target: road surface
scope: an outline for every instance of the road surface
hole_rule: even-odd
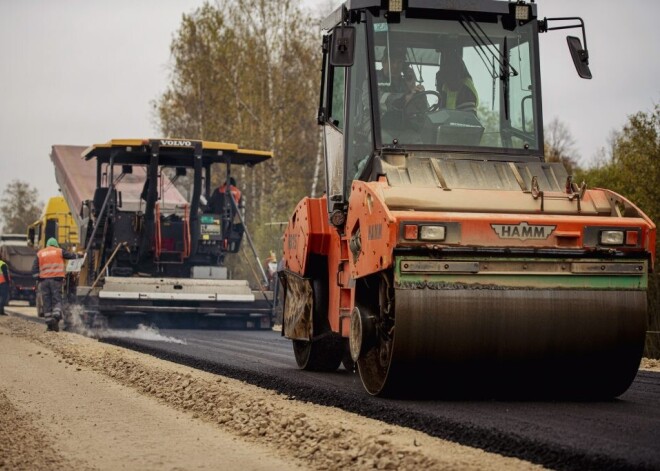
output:
[[[157,334],[136,339],[134,333],[118,331],[106,331],[104,341],[198,369],[240,380],[284,394],[290,398],[326,406],[332,406],[391,424],[414,429],[432,436],[556,469],[660,469],[660,445],[657,437],[660,433],[660,372],[640,371],[630,389],[616,400],[600,402],[555,402],[483,400],[479,401],[396,400],[371,397],[363,390],[358,373],[341,369],[335,373],[304,372],[297,369],[290,342],[274,331],[234,331],[161,329]]]
[[[284,393],[297,399],[336,407],[390,423],[419,430],[434,436],[508,456],[512,456],[557,469],[596,469],[613,468],[660,469],[660,373],[640,371],[630,389],[618,399],[604,402],[448,401],[429,400],[425,401],[393,400],[370,397],[363,389],[358,374],[341,369],[336,373],[315,373],[299,371],[296,366],[290,342],[273,331],[224,331],[160,330],[163,335],[185,340],[185,344],[114,338],[107,341],[200,369],[221,374]]]

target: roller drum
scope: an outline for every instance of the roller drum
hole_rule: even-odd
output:
[[[640,291],[509,289],[394,289],[394,326],[388,348],[381,344],[358,362],[363,383],[370,394],[395,395],[509,397],[536,397],[609,398],[622,394],[633,381],[642,356],[646,329],[646,292]]]

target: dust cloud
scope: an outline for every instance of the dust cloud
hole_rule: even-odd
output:
[[[95,319],[93,325],[88,325],[84,319],[84,307],[81,305],[69,305],[68,314],[66,321],[66,330],[97,339],[117,338],[164,342],[182,344],[187,344],[186,340],[164,335],[161,334],[156,326],[147,326],[140,323],[136,329],[118,329],[108,327],[105,319]]]
[[[136,329],[105,329],[97,331],[96,335],[100,338],[124,338],[154,341],[182,344],[187,344],[186,340],[160,334],[158,328],[154,326],[146,326],[142,324],[139,324]]]

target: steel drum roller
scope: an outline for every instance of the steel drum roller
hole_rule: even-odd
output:
[[[467,395],[490,396],[506,395],[590,398],[605,398],[617,396],[626,390],[636,374],[643,351],[646,327],[646,293],[642,291],[554,290],[531,289],[394,289],[394,327],[389,344],[381,340],[358,364],[363,382],[370,393],[384,395],[429,394],[435,396]]]

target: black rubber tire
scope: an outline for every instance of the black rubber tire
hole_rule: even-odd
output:
[[[314,303],[314,309],[312,318],[314,339],[310,341],[300,340],[293,340],[294,355],[299,368],[310,371],[336,371],[341,363],[344,350],[344,343],[342,338],[331,331],[326,313],[328,302],[328,277],[327,258],[316,255],[312,255],[309,261],[309,276],[312,280]]]
[[[312,341],[293,340],[293,344],[294,354],[299,367],[304,370],[326,372],[336,371],[341,363],[341,343],[333,336],[330,336]]]
[[[357,364],[362,383],[369,394],[388,396],[384,391],[392,358],[393,339],[387,340],[380,335],[374,341],[372,347],[358,359]],[[362,280],[359,286],[360,290],[356,295],[356,305],[362,305],[361,310],[375,313],[380,322],[382,322],[384,305],[383,300],[389,290],[387,281],[392,275],[384,272],[372,276],[366,280]],[[381,332],[390,330],[386,327],[381,328]]]

